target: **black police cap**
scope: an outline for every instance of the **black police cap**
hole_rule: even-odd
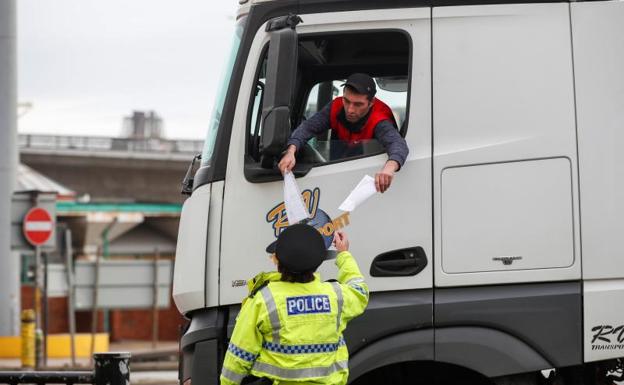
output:
[[[311,226],[306,224],[296,224],[286,228],[279,236],[275,245],[275,252],[280,265],[290,272],[299,273],[311,271],[315,271],[325,259],[327,252],[324,240],[318,230]]]

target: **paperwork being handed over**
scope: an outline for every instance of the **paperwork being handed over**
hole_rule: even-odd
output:
[[[339,210],[351,212],[359,205],[372,196],[377,192],[375,185],[375,179],[368,175],[365,175],[362,179],[340,206]]]
[[[299,188],[295,180],[295,178],[292,172],[289,171],[284,174],[284,202],[289,225],[292,225],[298,223],[303,220],[309,218],[309,214],[307,210]]]

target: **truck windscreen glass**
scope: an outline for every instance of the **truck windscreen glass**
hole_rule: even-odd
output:
[[[243,17],[237,21],[228,58],[221,75],[215,101],[212,112],[202,155],[202,166],[206,166],[210,165],[212,156],[219,127],[226,96],[233,68],[240,44],[246,17]]]

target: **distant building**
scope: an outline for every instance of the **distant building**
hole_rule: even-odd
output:
[[[144,112],[142,111],[133,111],[133,116],[125,117],[123,123],[123,135],[128,138],[137,139],[160,139],[163,135],[163,120],[153,111]]]

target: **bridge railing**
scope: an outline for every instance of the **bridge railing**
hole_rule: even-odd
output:
[[[196,154],[201,152],[203,147],[203,141],[199,140],[177,140],[157,138],[122,138],[106,137],[84,136],[68,136],[36,134],[20,134],[18,140],[20,149],[51,150],[65,151],[69,150],[84,151],[107,151],[165,153],[183,153]]]
[[[125,385],[130,384],[130,368],[129,364],[130,358],[130,353],[96,353],[94,356],[94,371],[0,371],[0,384],[8,384],[12,385],[23,384],[83,384],[106,385]]]

